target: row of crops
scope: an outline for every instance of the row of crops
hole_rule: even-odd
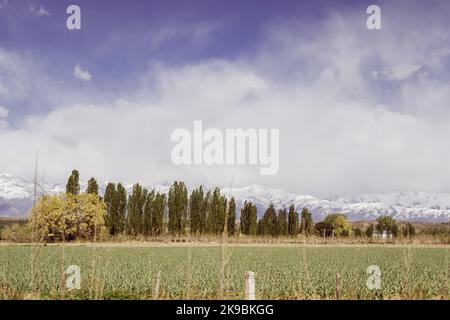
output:
[[[449,248],[443,247],[307,247],[303,246],[257,247],[240,246],[210,247],[187,246],[171,247],[117,247],[53,246],[44,247],[24,246],[0,246],[0,298],[74,298],[109,299],[113,298],[148,299],[180,299],[184,298],[207,299],[221,298],[241,299],[244,295],[244,275],[246,271],[256,272],[256,287],[257,299],[335,299],[338,285],[341,299],[449,299]],[[67,290],[65,273],[69,265],[79,266],[81,273],[81,289]],[[369,289],[366,284],[368,277],[367,268],[372,265],[378,266],[382,272],[380,289]],[[338,284],[336,274],[340,279]]]

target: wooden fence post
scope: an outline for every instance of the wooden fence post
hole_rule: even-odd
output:
[[[247,271],[245,275],[245,299],[248,300],[256,300],[255,281],[255,276],[254,272],[248,271]]]
[[[154,294],[153,298],[154,300],[158,300],[159,296],[160,285],[161,277],[161,271],[158,271],[156,279],[155,287],[154,290]]]

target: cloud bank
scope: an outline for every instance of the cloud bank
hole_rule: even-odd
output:
[[[80,65],[76,65],[74,68],[74,76],[78,79],[84,81],[90,81],[92,77],[90,73],[86,70],[83,70]]]
[[[83,105],[75,101],[59,106],[48,112],[26,116],[21,126],[5,126],[0,132],[0,166],[2,171],[24,176],[33,176],[34,151],[39,150],[41,168],[45,168],[46,179],[63,182],[72,168],[79,168],[84,179],[95,175],[98,179],[150,184],[168,180],[180,179],[196,184],[228,186],[232,179],[235,186],[257,183],[300,193],[324,196],[405,189],[413,191],[450,192],[450,149],[448,145],[450,113],[449,40],[446,36],[448,26],[442,21],[434,20],[425,28],[414,24],[414,42],[404,36],[412,32],[389,18],[381,31],[368,31],[361,16],[350,11],[343,14],[332,14],[318,26],[310,29],[304,22],[293,20],[273,23],[268,27],[260,44],[232,60],[208,59],[178,66],[150,63],[148,70],[143,70],[137,87],[128,94],[112,100]],[[202,120],[204,126],[218,128],[280,128],[280,170],[277,176],[259,176],[259,166],[175,166],[170,162],[171,132],[178,128],[192,129],[194,120]],[[14,70],[20,66],[20,56],[6,52],[0,60],[0,68]],[[91,74],[77,65],[73,76],[84,81],[91,80]],[[10,84],[0,77],[0,94],[14,94]]]

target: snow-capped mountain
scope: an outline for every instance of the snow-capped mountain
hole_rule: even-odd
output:
[[[229,194],[235,197],[240,207],[246,200],[255,203],[258,209],[258,215],[262,214],[267,207],[272,203],[277,209],[284,208],[288,209],[292,203],[298,212],[305,208],[312,212],[314,220],[321,220],[329,213],[345,213],[349,219],[354,221],[361,220],[373,220],[382,215],[392,215],[396,220],[430,222],[446,222],[450,221],[450,194],[439,194],[419,192],[395,192],[384,194],[366,194],[328,199],[322,199],[307,195],[298,195],[280,190],[276,189],[270,189],[255,185],[246,187],[233,189],[222,189],[222,192],[227,195]]]
[[[257,206],[258,216],[262,216],[266,208],[272,203],[277,209],[286,208],[293,204],[298,211],[305,207],[312,212],[314,221],[320,220],[328,214],[334,212],[345,213],[350,220],[373,220],[382,215],[388,214],[398,220],[430,222],[450,222],[450,194],[444,194],[417,192],[395,192],[384,194],[366,194],[326,199],[322,199],[312,196],[295,194],[276,189],[267,188],[257,185],[253,185],[242,188],[222,188],[221,193],[227,196],[232,196],[236,199],[238,215],[245,201],[251,201]],[[8,216],[19,217],[26,216],[33,203],[34,191],[34,182],[6,174],[0,174],[0,216]],[[54,194],[65,191],[64,185],[52,183],[40,183],[37,189],[37,194],[47,193]],[[170,183],[165,183],[147,187],[149,189],[154,189],[159,192],[167,193],[170,187]],[[99,183],[100,192],[103,193],[107,183]],[[81,189],[85,191],[86,183],[81,183]],[[125,185],[129,193],[133,185]]]
[[[30,180],[26,180],[22,178],[13,176],[9,174],[4,173],[0,175],[0,217],[26,217],[33,204],[35,195],[34,182]],[[65,192],[65,185],[47,182],[38,181],[36,187],[36,193],[37,197],[43,194],[55,194]],[[147,188],[157,192],[168,193],[170,186],[169,182],[164,184],[158,184]],[[98,182],[100,194],[103,194],[107,186],[107,182]],[[87,181],[80,181],[80,190],[86,190],[87,186]],[[129,184],[124,186],[129,194],[132,190],[133,185]]]

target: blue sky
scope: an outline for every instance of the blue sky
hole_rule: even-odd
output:
[[[98,99],[111,97],[111,93],[125,95],[138,85],[137,80],[144,70],[155,63],[179,66],[208,59],[233,60],[244,54],[252,54],[264,41],[270,26],[294,20],[302,21],[302,31],[310,32],[319,23],[334,13],[346,12],[349,8],[363,12],[370,2],[360,1],[343,1],[338,5],[333,1],[310,2],[306,1],[224,1],[120,1],[90,0],[76,2],[82,10],[82,31],[68,31],[65,27],[66,9],[73,1],[4,0],[0,12],[0,39],[3,50],[19,54],[36,64],[45,74],[47,84],[57,91],[75,90],[81,92],[74,97],[77,103],[83,101],[82,92],[87,92]],[[61,101],[51,101],[39,88],[39,84],[31,84],[37,90],[25,100],[13,101],[10,115],[14,122],[29,112],[41,112],[57,106]],[[95,84],[87,86],[73,79],[73,66],[78,64],[95,76]],[[361,26],[366,21],[361,18]]]
[[[256,183],[297,192],[321,195],[392,191],[400,189],[442,192],[450,192],[450,170],[447,165],[450,155],[446,142],[450,129],[450,33],[449,29],[450,1],[279,1],[68,1],[0,0],[0,167],[3,171],[27,177],[32,175],[33,153],[39,149],[42,165],[49,179],[63,181],[74,166],[87,176],[94,175],[103,180],[141,181],[147,184],[178,178],[196,183],[228,185],[231,175],[238,185]],[[260,177],[257,169],[244,166],[218,169],[209,167],[175,167],[170,162],[170,131],[180,127],[190,128],[197,118],[217,128],[279,128],[281,137],[280,173],[273,177]],[[379,4],[382,11],[382,30],[367,30],[365,10],[369,4]],[[82,30],[66,30],[66,9],[72,3],[81,7]]]

